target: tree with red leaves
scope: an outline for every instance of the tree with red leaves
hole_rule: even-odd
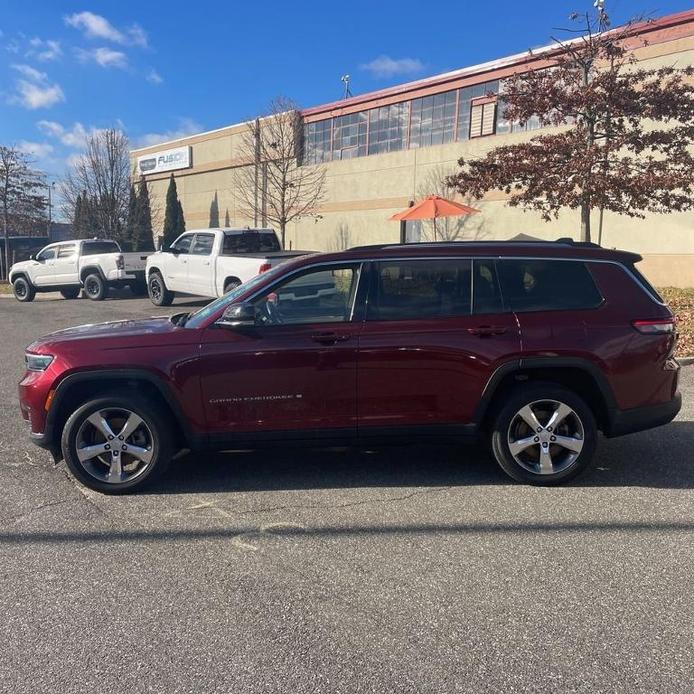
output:
[[[607,30],[607,17],[602,9],[595,21],[585,15],[580,37],[557,44],[559,49],[550,68],[515,74],[505,81],[499,104],[505,118],[522,126],[535,116],[543,127],[556,126],[558,131],[539,134],[525,142],[496,147],[479,160],[459,159],[460,171],[446,180],[449,186],[466,196],[479,200],[490,190],[503,190],[509,197],[508,204],[540,212],[545,222],[557,217],[562,208],[581,209],[580,239],[591,241],[590,214],[595,208],[642,219],[646,214],[688,210],[694,207],[694,157],[690,151],[694,136],[694,68],[673,66],[647,69],[639,67],[631,49],[639,44],[635,21],[616,30]]]

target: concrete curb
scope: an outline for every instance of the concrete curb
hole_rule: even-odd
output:
[[[682,366],[687,366],[694,365],[694,356],[688,356],[690,357],[685,357],[677,358],[678,363]]]

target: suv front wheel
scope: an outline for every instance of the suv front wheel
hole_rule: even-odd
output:
[[[166,413],[147,399],[128,393],[115,393],[85,403],[68,418],[63,431],[61,443],[64,458],[73,475],[85,486],[105,494],[122,494],[138,490],[157,479],[167,468],[173,453],[171,443],[173,436],[171,425]]]
[[[492,451],[499,465],[509,476],[518,481],[539,485],[551,485],[565,482],[581,473],[591,462],[596,447],[597,429],[594,414],[585,402],[570,389],[550,383],[538,383],[518,387],[513,390],[494,420],[491,439]]]

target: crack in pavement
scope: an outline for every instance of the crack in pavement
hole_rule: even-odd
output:
[[[375,503],[390,503],[408,500],[416,496],[443,492],[451,489],[451,486],[444,486],[425,490],[415,491],[405,495],[393,497],[379,497],[360,501],[340,504],[290,505],[232,512],[235,516],[243,516],[278,511],[303,509],[305,510],[318,509],[335,510]]]

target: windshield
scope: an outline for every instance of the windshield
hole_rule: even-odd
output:
[[[85,256],[96,255],[106,253],[120,252],[120,249],[117,243],[112,241],[88,241],[83,243],[82,250],[82,255]]]
[[[190,315],[184,324],[186,328],[199,328],[204,323],[215,313],[226,306],[235,302],[237,298],[251,289],[259,285],[267,279],[278,274],[283,267],[282,265],[278,265],[264,273],[257,275],[228,293],[195,312]]]
[[[249,231],[241,233],[233,233],[229,232],[225,233],[223,246],[222,255],[232,255],[248,253],[260,253],[277,252],[281,250],[276,234],[272,232]]]

